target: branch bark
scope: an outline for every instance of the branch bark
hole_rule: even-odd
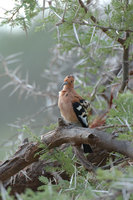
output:
[[[30,142],[32,143],[27,142],[27,143],[20,146],[18,151],[10,158],[4,162],[0,165],[0,181],[2,181],[2,182],[8,179],[12,176],[14,175],[23,169],[27,166],[34,162],[38,161],[39,157],[39,155],[37,156],[35,156],[38,151],[39,153],[40,149],[37,143]]]
[[[11,189],[11,190],[10,194],[13,195],[17,193],[21,193],[25,191],[28,188],[33,189],[31,190],[36,191],[38,187],[42,185],[43,184],[39,179],[40,176],[44,176],[51,181],[52,184],[58,184],[60,180],[68,180],[68,176],[65,172],[61,172],[59,175],[58,172],[54,172],[46,170],[45,169],[49,167],[60,167],[58,162],[56,162],[43,160],[41,161],[35,162],[29,166],[27,167],[22,171],[21,171],[11,178],[5,181],[4,183],[4,187],[6,188],[10,187]]]
[[[123,140],[118,140],[114,138],[113,137],[113,136],[108,133],[102,131],[98,131],[97,129],[84,128],[80,127],[72,127],[71,125],[69,126],[58,128],[57,129],[42,136],[42,142],[46,143],[49,147],[49,148],[53,148],[59,146],[64,143],[69,143],[79,145],[85,143],[85,144],[89,144],[92,146],[96,146],[106,150],[110,152],[113,151],[115,151],[124,155],[128,157],[133,158],[133,147],[131,142]]]

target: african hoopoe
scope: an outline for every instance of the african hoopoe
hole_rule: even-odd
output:
[[[89,105],[88,101],[84,100],[74,89],[74,76],[70,75],[65,77],[63,85],[63,89],[59,92],[58,106],[60,110],[61,115],[64,119],[66,122],[78,124],[83,126],[81,127],[85,127],[88,128],[88,117],[87,119],[86,109]],[[87,144],[83,144],[84,150],[85,153],[92,152],[92,151],[91,147]]]

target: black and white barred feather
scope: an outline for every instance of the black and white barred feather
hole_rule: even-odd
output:
[[[72,104],[73,108],[74,111],[78,119],[82,126],[83,127],[89,128],[88,127],[88,118],[86,110],[90,104],[89,103],[88,101],[84,100],[80,100],[80,102],[76,102]],[[90,146],[91,145],[86,144],[83,144],[85,154],[86,153],[91,153],[93,152]]]
[[[89,103],[87,100],[82,99],[82,100],[79,101],[81,102],[74,102],[72,105],[75,113],[78,119],[83,127],[88,127],[88,119],[87,112],[86,111],[90,104]]]
[[[88,127],[88,118],[86,112],[86,110],[82,104],[78,102],[76,102],[72,104],[73,108],[74,111],[79,121],[83,127]]]

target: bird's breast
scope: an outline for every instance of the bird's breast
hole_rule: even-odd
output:
[[[77,117],[73,109],[72,105],[71,96],[70,97],[69,93],[64,93],[63,95],[60,93],[59,92],[58,106],[60,110],[61,115],[64,119],[65,121],[73,123],[77,123],[78,121]]]

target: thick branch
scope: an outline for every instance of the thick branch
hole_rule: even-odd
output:
[[[76,127],[70,125],[68,126],[62,126],[44,135],[43,135],[41,139],[43,143],[47,144],[49,148],[52,148],[57,147],[64,143],[68,143],[73,144],[78,146],[79,145],[84,143],[89,144],[93,147],[94,146],[96,146],[106,150],[110,152],[113,151],[123,154],[130,158],[133,158],[133,147],[131,142],[119,140],[112,138],[112,136],[105,132],[100,131],[95,129]],[[27,141],[27,143],[21,146],[14,156],[0,165],[0,181],[4,181],[8,179],[12,176],[14,175],[27,166],[36,161],[38,161],[39,157],[40,156],[35,154],[40,151],[39,144],[37,143],[28,143]]]
[[[62,128],[58,128],[58,129],[47,134],[43,136],[42,137],[42,141],[46,143],[49,147],[49,148],[53,148],[58,146],[64,143],[69,143],[79,145],[84,143],[87,144],[94,145],[103,149],[105,149],[110,152],[113,151],[115,151],[122,154],[127,156],[131,158],[133,158],[133,147],[131,142],[123,140],[118,140],[112,137],[113,136],[103,131],[99,131],[96,129],[85,128],[79,127],[74,127],[69,126]]]
[[[25,167],[38,160],[39,156],[35,156],[37,152],[41,151],[40,150],[37,143],[27,143],[23,145],[19,148],[19,149],[14,155],[13,157],[9,158],[9,160],[7,160],[0,165],[0,181],[2,181],[6,180],[20,171],[25,168]]]

